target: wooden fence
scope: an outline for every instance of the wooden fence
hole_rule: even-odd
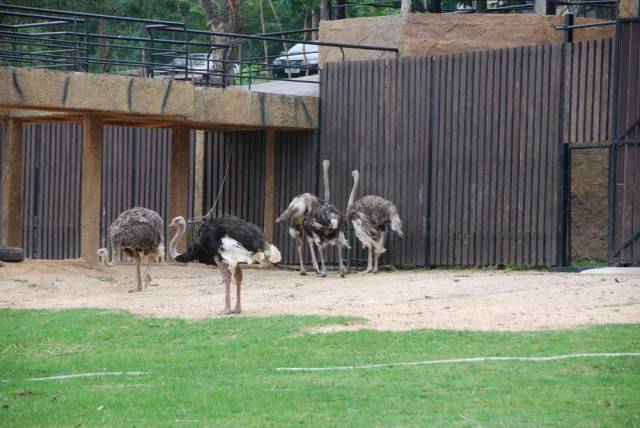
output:
[[[617,39],[619,50],[616,88],[614,100],[616,111],[614,115],[615,131],[612,152],[612,171],[613,181],[609,190],[611,201],[611,219],[609,232],[610,244],[610,259],[621,262],[640,262],[640,77],[640,19],[623,19],[618,28]]]
[[[511,264],[558,266],[566,252],[569,187],[566,175],[567,147],[607,141],[610,137],[612,40],[602,40],[565,45],[546,45],[450,55],[434,58],[422,57],[327,64],[321,72],[321,128],[319,132],[278,132],[276,138],[276,211],[281,212],[295,195],[306,192],[322,195],[319,167],[322,159],[331,160],[331,201],[344,210],[351,187],[351,170],[360,169],[361,183],[358,195],[377,194],[396,203],[404,223],[405,239],[391,235],[382,263],[404,266],[478,266]],[[28,125],[25,135],[25,179],[24,242],[29,257],[54,258],[78,256],[78,226],[79,152],[82,128],[75,125]],[[170,131],[124,128],[106,128],[103,174],[103,237],[107,237],[107,227],[120,211],[138,203],[156,209],[166,218],[166,194]],[[215,214],[233,214],[262,225],[264,200],[265,141],[264,132],[223,132],[207,134],[203,207],[211,207],[225,181]],[[284,262],[295,262],[295,250],[285,225],[277,225],[275,243],[282,249]],[[36,183],[49,189],[36,206],[28,204]],[[355,261],[366,258],[357,242],[353,242]]]
[[[560,264],[566,238],[565,207],[560,202],[568,199],[565,177],[561,176],[565,144],[608,140],[611,49],[611,39],[566,45],[546,45],[467,53],[431,58],[408,57],[399,59],[327,64],[321,75],[321,157],[331,159],[334,202],[341,208],[345,208],[351,185],[351,169],[359,169],[361,174],[360,196],[376,194],[395,202],[404,221],[406,237],[402,239],[392,235],[383,262],[405,266],[443,265],[474,266],[517,264],[550,266]],[[364,259],[364,255],[356,246],[355,259]]]

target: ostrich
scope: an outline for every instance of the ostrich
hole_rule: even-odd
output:
[[[372,195],[365,196],[354,202],[359,180],[359,172],[355,169],[352,173],[354,181],[347,207],[347,216],[353,227],[355,233],[360,242],[368,249],[368,263],[367,268],[363,273],[378,272],[378,260],[380,255],[386,252],[384,246],[384,242],[387,231],[387,225],[390,224],[392,229],[401,237],[403,237],[402,227],[402,223],[395,206],[392,202],[378,196]],[[374,262],[372,266],[372,252],[376,253],[375,254]]]
[[[114,256],[112,262],[108,261],[109,252],[106,248],[102,248],[97,251],[101,265],[105,267],[111,267],[115,265],[116,255],[116,249],[123,250],[136,261],[137,277],[137,288],[129,291],[143,291],[140,267],[143,256],[147,258],[147,265],[145,273],[144,289],[150,284],[151,280],[149,273],[152,258],[164,258],[164,222],[158,213],[152,210],[141,207],[135,207],[130,209],[123,211],[111,225],[110,232],[111,249]]]
[[[305,217],[316,207],[320,204],[320,199],[316,196],[309,193],[304,193],[293,198],[288,207],[276,220],[277,224],[285,220],[290,220],[289,234],[295,241],[300,263],[300,275],[306,275],[306,271],[304,265],[303,252],[302,252],[305,235],[304,225]],[[328,201],[330,196],[328,171],[330,163],[327,159],[322,162],[323,171],[324,189],[325,200]],[[311,255],[313,266],[316,272],[320,273],[313,245],[313,241],[308,238],[308,243]]]
[[[241,283],[243,278],[240,263],[262,263],[266,260],[271,263],[278,263],[281,259],[281,255],[278,249],[266,239],[262,231],[255,225],[233,216],[223,216],[212,218],[203,223],[199,235],[199,241],[192,244],[186,252],[181,254],[177,254],[176,245],[186,230],[186,220],[182,217],[175,217],[169,226],[177,228],[176,233],[170,244],[169,249],[170,254],[176,261],[186,263],[194,260],[210,265],[217,265],[223,276],[225,287],[225,303],[224,314],[241,313]],[[230,285],[232,276],[236,283],[236,305],[233,311],[230,306]]]
[[[312,242],[316,244],[321,262],[321,269],[319,273],[322,277],[326,276],[326,269],[322,251],[326,246],[331,245],[336,246],[338,250],[339,272],[343,278],[346,274],[346,269],[344,266],[342,258],[342,247],[349,247],[344,234],[347,225],[343,216],[338,209],[329,202],[329,184],[328,173],[329,161],[323,161],[324,179],[325,199],[318,202],[304,218],[303,225],[303,229],[306,235],[310,246],[312,246]]]

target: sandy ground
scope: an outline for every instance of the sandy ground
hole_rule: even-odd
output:
[[[570,328],[594,324],[617,323],[640,323],[640,277],[637,273],[593,274],[589,275],[539,272],[517,272],[465,270],[404,271],[386,272],[365,276],[353,274],[342,280],[334,271],[325,279],[314,275],[300,276],[296,271],[276,268],[264,269],[244,269],[243,298],[243,316],[262,316],[284,314],[346,315],[367,318],[365,322],[332,327],[327,330],[367,328],[382,330],[400,330],[431,328],[513,331]],[[89,269],[82,261],[29,261],[19,264],[7,264],[0,268],[0,307],[17,308],[83,308],[88,307],[121,309],[145,316],[197,319],[222,316],[224,293],[221,277],[217,270],[198,265],[182,266],[167,264],[154,266],[151,272],[155,286],[142,293],[128,293],[134,285],[134,265],[121,265],[107,271]]]

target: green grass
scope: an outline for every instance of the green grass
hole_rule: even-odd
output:
[[[640,325],[610,325],[577,330],[512,333],[421,331],[397,333],[365,331],[324,334],[303,333],[305,327],[349,321],[345,318],[297,317],[250,318],[238,317],[192,322],[174,319],[142,319],[124,313],[93,310],[43,311],[0,310],[0,426],[319,426],[640,426],[640,358],[585,359],[538,363],[526,362],[496,362],[460,365],[413,366],[337,372],[295,373],[275,372],[274,367],[350,365],[492,355],[514,356],[549,355],[582,352],[627,352],[640,350]],[[129,377],[101,377],[35,382],[25,378],[99,371],[149,371],[148,375]]]

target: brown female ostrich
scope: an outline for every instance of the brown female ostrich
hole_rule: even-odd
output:
[[[388,224],[401,237],[403,237],[402,224],[395,206],[392,202],[378,196],[372,195],[365,196],[354,202],[359,180],[359,172],[355,169],[352,173],[354,181],[353,187],[349,199],[347,209],[347,216],[353,227],[355,233],[361,244],[368,249],[368,264],[367,268],[363,273],[378,272],[378,262],[379,256],[385,252],[384,243]],[[376,253],[375,254],[374,262],[372,266],[372,252]]]
[[[303,249],[303,244],[305,237],[305,230],[304,225],[305,219],[312,210],[320,205],[321,200],[315,195],[309,193],[305,193],[296,196],[291,201],[288,207],[276,220],[277,223],[287,220],[290,220],[289,234],[295,241],[300,263],[300,275],[306,275],[306,271],[304,266]],[[325,200],[328,201],[330,196],[328,170],[330,164],[328,160],[323,160],[322,165],[323,169],[324,193]],[[320,273],[315,253],[312,239],[307,236],[307,241],[310,249],[313,266],[316,272]]]
[[[142,284],[140,266],[143,257],[147,257],[147,265],[145,273],[144,289],[150,284],[151,280],[149,273],[152,258],[164,258],[164,223],[159,214],[152,210],[141,207],[135,207],[130,209],[123,211],[111,225],[110,230],[110,239],[113,258],[112,262],[108,261],[109,253],[106,247],[98,250],[97,254],[103,267],[113,267],[117,259],[116,250],[123,250],[136,261],[137,277],[137,288],[129,291],[142,291]]]
[[[186,230],[186,220],[182,217],[177,217],[172,220],[170,227],[177,227],[177,232],[170,244],[169,251],[172,258],[179,262],[197,261],[210,265],[217,265],[223,276],[225,287],[225,305],[224,314],[241,313],[241,290],[242,274],[240,263],[252,264],[256,262],[261,263],[267,261],[271,263],[277,263],[282,259],[279,250],[266,239],[262,231],[255,225],[233,216],[222,216],[208,219],[204,222],[200,229],[198,241],[191,245],[185,253],[177,254],[176,245]],[[233,311],[230,307],[230,285],[232,276],[236,283],[236,306]]]

